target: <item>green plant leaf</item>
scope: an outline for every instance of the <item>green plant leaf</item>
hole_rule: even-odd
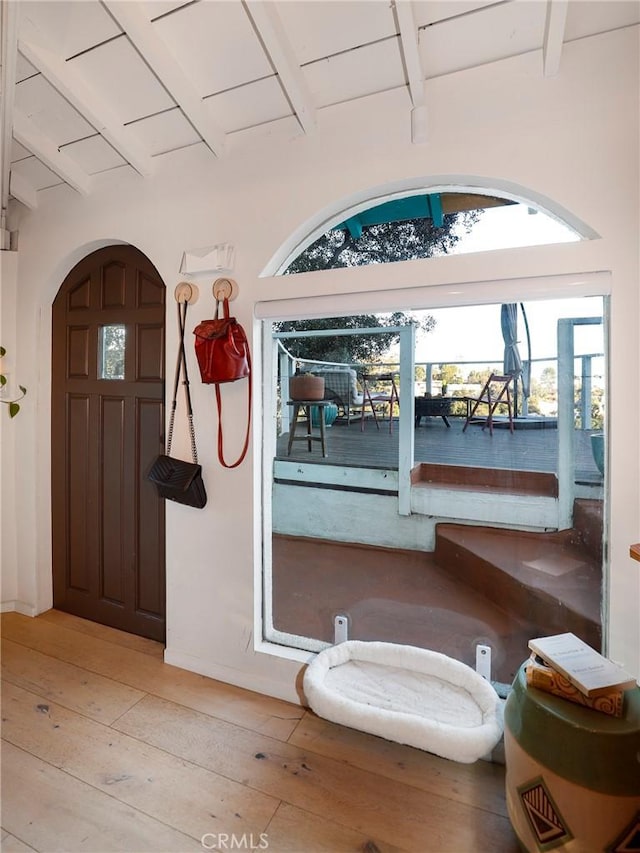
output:
[[[7,382],[6,376],[1,374],[0,375],[0,386],[5,386]]]
[[[26,387],[20,385],[18,386],[23,395],[27,395],[27,391]]]
[[[20,407],[18,403],[12,402],[9,405],[9,414],[10,418],[12,418],[16,416],[20,410]]]
[[[2,357],[6,354],[6,350],[4,347],[0,346],[0,357]]]

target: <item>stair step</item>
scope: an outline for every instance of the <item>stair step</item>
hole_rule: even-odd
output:
[[[573,530],[556,533],[536,533],[466,525],[443,523],[437,525],[434,557],[437,564],[463,583],[480,592],[504,609],[530,624],[532,632],[541,635],[571,631],[598,650],[601,646],[601,629],[600,606],[602,578],[601,567],[594,557],[575,544],[578,537]]]
[[[493,468],[468,467],[461,465],[447,465],[436,463],[420,463],[411,470],[411,481],[413,486],[427,485],[431,488],[463,489],[469,491],[485,491],[489,493],[498,492],[517,495],[531,495],[558,498],[558,485],[557,476],[553,473],[537,471],[527,471]]]

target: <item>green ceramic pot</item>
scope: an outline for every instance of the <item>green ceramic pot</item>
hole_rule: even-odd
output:
[[[324,408],[324,421],[326,426],[331,426],[337,418],[338,414],[338,409],[337,405],[333,403],[329,403]],[[319,427],[319,412],[318,407],[312,406],[311,418],[312,426]]]
[[[600,473],[604,476],[604,468],[605,464],[604,459],[604,433],[595,433],[591,435],[591,446],[593,458]]]

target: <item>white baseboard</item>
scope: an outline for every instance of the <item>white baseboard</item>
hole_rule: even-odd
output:
[[[4,613],[7,612],[16,612],[22,615],[33,617],[38,616],[38,609],[19,600],[10,600],[0,603],[0,612]]]
[[[229,684],[299,705],[303,703],[296,690],[296,677],[292,676],[289,682],[279,681],[264,675],[243,671],[222,665],[182,652],[166,648],[164,654],[165,663]]]

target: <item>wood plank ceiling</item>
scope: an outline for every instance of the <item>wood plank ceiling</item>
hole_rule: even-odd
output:
[[[258,148],[264,131],[283,140],[313,132],[324,109],[395,89],[406,90],[408,131],[416,143],[427,141],[425,94],[432,78],[530,51],[540,52],[540,75],[561,74],[564,43],[639,23],[640,5],[636,0],[537,0],[224,0],[28,0],[2,1],[1,175],[3,231],[9,198],[35,209],[39,193],[64,182],[80,194],[91,194],[94,176],[115,169],[132,169],[144,176],[151,175],[162,157],[175,149],[205,145],[213,157],[224,158],[239,140]]]

